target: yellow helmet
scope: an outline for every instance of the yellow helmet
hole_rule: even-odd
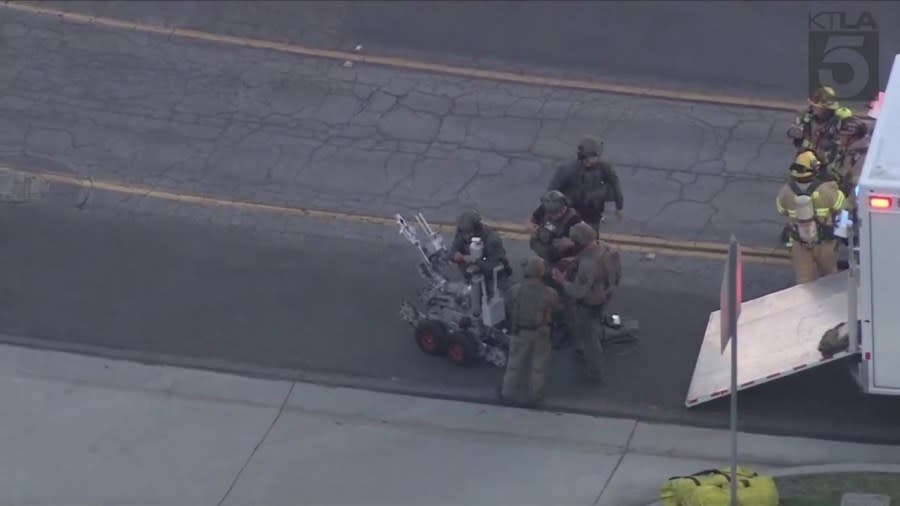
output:
[[[791,175],[796,178],[802,178],[812,176],[818,167],[820,163],[814,152],[810,150],[806,150],[797,155],[793,163],[790,168]]]
[[[808,169],[813,169],[816,163],[818,163],[818,159],[813,151],[808,150],[801,153],[796,156],[794,163],[802,166]]]
[[[816,107],[821,107],[826,109],[837,110],[840,106],[835,92],[832,87],[821,87],[807,100],[809,104]]]
[[[852,110],[847,107],[840,107],[835,111],[835,115],[839,120],[843,120],[853,116]]]

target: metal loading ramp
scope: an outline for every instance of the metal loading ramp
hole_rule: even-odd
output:
[[[817,349],[825,332],[846,321],[848,314],[848,275],[846,271],[822,278],[814,282],[793,287],[742,303],[738,327],[738,391],[743,390],[849,356],[850,352],[841,352],[825,359]],[[696,363],[685,404],[689,408],[730,394],[731,381],[730,348],[721,353],[720,327],[720,310],[711,314]]]

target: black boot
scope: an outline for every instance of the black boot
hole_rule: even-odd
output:
[[[516,405],[515,400],[504,397],[502,391],[502,385],[496,387],[495,394],[496,399],[500,404],[509,406]]]
[[[785,226],[782,231],[780,237],[780,242],[786,247],[790,247],[791,238],[792,232],[792,228],[789,226]]]
[[[535,410],[543,408],[543,399],[541,398],[539,399],[530,399],[523,403],[522,407],[529,409],[535,409]]]

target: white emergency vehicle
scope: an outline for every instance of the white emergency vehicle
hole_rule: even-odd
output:
[[[738,352],[738,390],[746,389],[834,361],[848,359],[850,370],[863,391],[870,394],[900,395],[900,233],[900,55],[896,55],[882,103],[872,106],[877,119],[856,191],[858,199],[858,245],[850,256],[850,268],[842,272],[742,303],[737,332]],[[711,314],[686,399],[686,407],[692,407],[730,394],[731,381],[730,352],[722,353],[720,337],[720,310]],[[818,348],[823,335],[841,324],[849,337],[849,345],[845,350],[825,357]]]

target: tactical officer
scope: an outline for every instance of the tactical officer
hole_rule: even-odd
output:
[[[570,207],[568,199],[560,191],[552,190],[541,197],[541,204],[533,213],[531,222],[533,233],[530,242],[530,246],[533,251],[552,267],[562,259],[573,255],[574,244],[569,237],[569,232],[572,226],[583,221],[581,217],[575,209]]]
[[[541,205],[532,213],[531,224],[533,232],[530,242],[531,249],[546,262],[544,279],[545,283],[555,289],[564,300],[565,296],[561,286],[553,280],[551,273],[553,269],[558,267],[561,260],[574,256],[574,243],[569,236],[570,229],[575,225],[583,222],[579,214],[570,206],[567,198],[560,192],[556,190],[548,191],[542,198]],[[554,315],[552,338],[555,348],[563,348],[570,342],[571,336],[562,310]]]
[[[585,138],[578,145],[577,159],[558,168],[549,185],[548,190],[558,190],[566,196],[584,221],[599,231],[599,225],[603,218],[607,201],[616,202],[617,215],[621,215],[623,207],[623,195],[619,178],[616,172],[609,163],[600,159],[603,144],[592,138]]]
[[[812,151],[804,151],[798,155],[790,168],[791,180],[783,186],[776,199],[776,208],[778,213],[788,218],[790,230],[789,244],[797,284],[807,283],[838,271],[837,260],[837,244],[834,232],[834,217],[843,210],[846,198],[835,182],[822,180],[814,177],[820,163]]]
[[[496,266],[504,266],[503,270],[498,273],[498,285],[502,293],[508,288],[509,278],[512,272],[508,262],[502,239],[499,234],[483,222],[480,215],[477,211],[471,210],[462,213],[457,219],[457,230],[450,248],[451,259],[458,264],[463,275],[468,282],[471,278],[469,266],[475,266],[480,274],[484,276],[490,291],[492,287],[493,271]],[[479,259],[469,254],[471,242],[474,237],[480,238],[483,245],[483,250]]]
[[[584,353],[588,379],[597,381],[601,380],[601,365],[602,353],[601,342],[604,329],[604,306],[610,299],[621,274],[609,261],[612,257],[612,249],[609,245],[598,243],[597,233],[593,228],[585,223],[574,225],[570,233],[578,251],[570,276],[556,268],[553,272],[554,279],[561,284],[570,301],[570,310],[576,339]]]
[[[560,308],[559,294],[542,283],[545,268],[542,259],[533,256],[523,261],[523,281],[510,288],[506,301],[508,320],[510,324],[511,335],[509,356],[500,392],[500,399],[507,402],[512,401],[517,392],[530,360],[529,404],[538,404],[543,400],[546,370],[551,353],[550,328],[552,313]]]

